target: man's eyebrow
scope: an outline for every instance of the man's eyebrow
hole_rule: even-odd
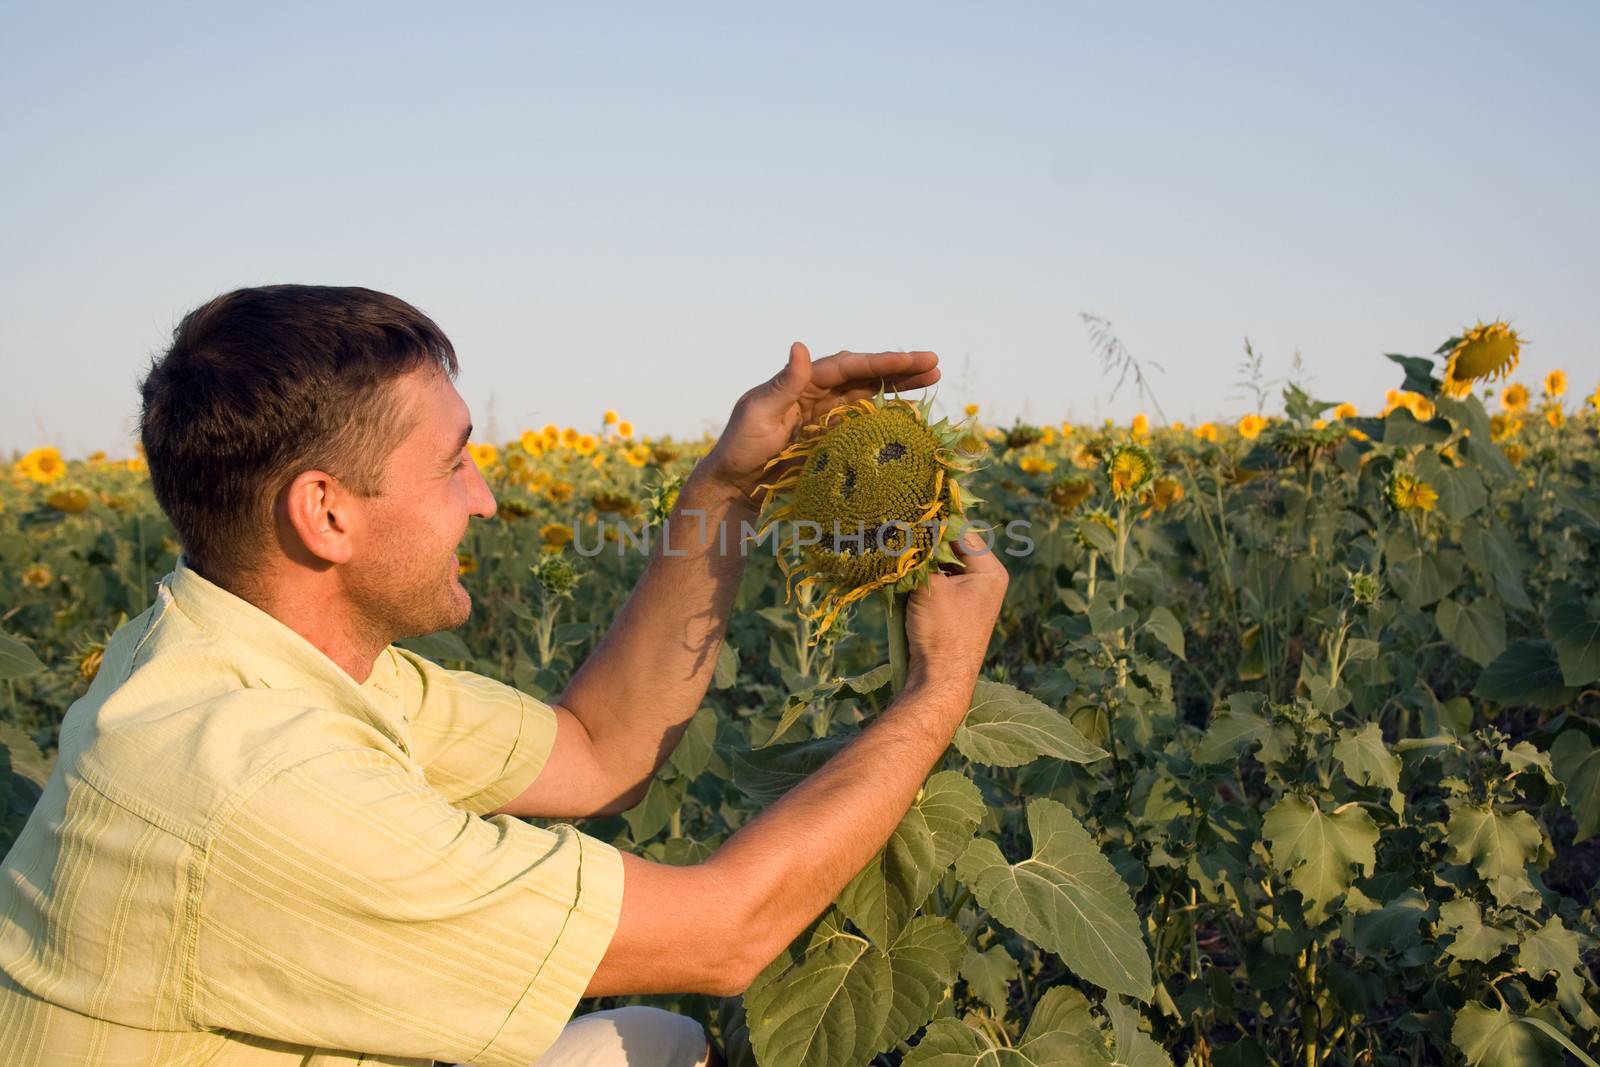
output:
[[[466,445],[471,435],[473,427],[470,422],[465,428],[455,446],[450,452],[446,458],[452,458],[459,453]]]

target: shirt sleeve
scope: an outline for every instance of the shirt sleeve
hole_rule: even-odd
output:
[[[553,748],[557,728],[555,712],[549,705],[510,686],[472,672],[445,669],[409,651],[396,648],[396,654],[413,756],[423,767],[430,784],[453,803],[477,814],[491,813],[522,792],[539,775]]]
[[[620,915],[624,873],[617,849],[564,823],[541,829],[508,816],[480,817],[453,805],[433,789],[420,771],[376,750],[355,749],[320,755],[272,776],[233,811],[208,847],[194,952],[194,1010],[198,1024],[314,1047],[472,1063],[480,1067],[527,1067],[557,1039],[610,943]]]

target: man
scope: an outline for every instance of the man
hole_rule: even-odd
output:
[[[681,490],[677,510],[701,509],[706,521],[674,523],[674,555],[656,553],[608,632],[554,706],[472,673],[449,671],[391,645],[395,639],[460,626],[470,611],[454,554],[471,517],[492,517],[497,505],[467,451],[469,412],[452,385],[457,358],[439,327],[407,303],[363,288],[276,286],[227,293],[187,315],[143,384],[142,437],[157,497],[182,538],[185,555],[148,610],[112,637],[98,678],[64,718],[57,769],[0,872],[0,1057],[9,1067],[473,1063],[481,1067],[569,1063],[700,1064],[715,1057],[697,1023],[642,1007],[569,1019],[581,996],[691,992],[734,996],[819,914],[886,841],[963,718],[1007,582],[1003,568],[971,539],[964,572],[936,576],[908,607],[909,681],[897,700],[829,763],[737,832],[708,861],[684,868],[650,863],[562,824],[540,829],[517,817],[568,818],[620,812],[635,804],[699,707],[713,670],[745,558],[718,549],[718,524],[754,519],[751,497],[766,463],[816,414],[889,383],[910,390],[938,380],[933,353],[839,354],[816,362],[796,343],[783,370],[739,399],[725,432]]]

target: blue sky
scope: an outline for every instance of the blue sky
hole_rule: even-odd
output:
[[[396,293],[431,313],[458,345],[462,388],[480,426],[591,425],[611,406],[649,432],[696,433],[719,426],[737,395],[777,370],[794,338],[821,355],[840,349],[934,348],[943,357],[945,410],[975,399],[995,420],[1128,417],[1143,406],[1101,374],[1079,312],[1106,315],[1135,354],[1164,365],[1155,393],[1171,418],[1236,417],[1252,405],[1232,387],[1246,334],[1279,378],[1298,349],[1313,393],[1374,408],[1399,378],[1381,352],[1424,353],[1477,317],[1507,316],[1527,336],[1523,380],[1562,365],[1584,395],[1600,380],[1600,218],[1593,191],[1600,168],[1600,4],[1279,4],[399,5],[302,4],[85,7],[9,3],[0,14],[0,257],[0,453],[48,441],[72,452],[129,448],[142,369],[186,310],[226,288],[279,281],[366,285]]]

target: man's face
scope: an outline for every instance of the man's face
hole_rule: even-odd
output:
[[[445,374],[428,367],[404,376],[391,386],[392,401],[412,419],[409,431],[389,457],[381,494],[359,500],[363,519],[353,557],[340,569],[347,580],[347,594],[386,642],[458,627],[470,616],[471,598],[459,581],[457,551],[471,516],[490,517],[496,512],[496,501],[465,447],[472,428],[467,407]]]

